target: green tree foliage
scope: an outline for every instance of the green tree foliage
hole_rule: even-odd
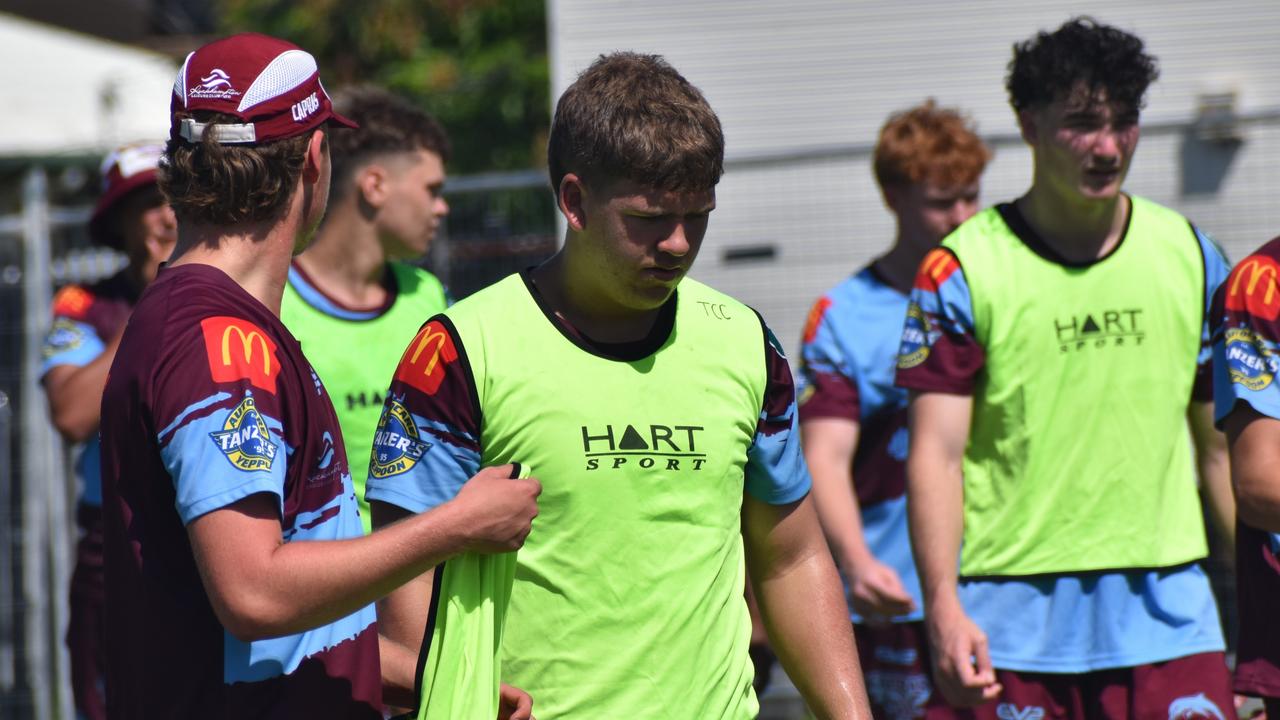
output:
[[[545,145],[549,122],[549,78],[544,0],[282,0],[222,0],[221,24],[224,32],[258,31],[287,39],[315,54],[330,90],[346,84],[375,83],[408,97],[436,116],[448,130],[455,149],[450,172],[462,173],[535,167],[545,165]]]

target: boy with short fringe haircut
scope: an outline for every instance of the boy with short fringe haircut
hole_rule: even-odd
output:
[[[723,137],[718,119],[698,90],[658,56],[618,53],[599,57],[560,97],[548,149],[552,185],[568,227],[562,250],[542,265],[506,279],[462,301],[428,323],[401,362],[384,411],[433,429],[432,444],[407,471],[369,480],[369,498],[391,518],[428,509],[455,493],[458,480],[483,463],[521,460],[548,479],[537,529],[518,557],[502,648],[503,674],[535,694],[542,714],[556,718],[645,717],[753,718],[758,710],[748,655],[749,625],[743,591],[745,560],[782,662],[814,712],[822,718],[867,717],[866,701],[836,575],[808,496],[809,479],[798,446],[792,377],[776,341],[752,309],[685,277],[702,241],[723,165]],[[412,611],[394,621],[398,627],[421,627],[429,617],[432,577],[396,593]],[[413,352],[430,337],[436,352]]]

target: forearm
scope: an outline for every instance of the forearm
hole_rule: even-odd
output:
[[[1187,417],[1194,444],[1203,500],[1207,505],[1210,518],[1220,537],[1225,538],[1233,550],[1235,537],[1236,503],[1231,483],[1231,466],[1226,437],[1214,427],[1212,402],[1194,402],[1189,405]]]
[[[1232,490],[1230,465],[1224,452],[1198,457],[1198,467],[1202,485],[1202,496],[1207,505],[1211,520],[1220,536],[1225,539],[1234,547],[1235,538],[1236,500]],[[1280,504],[1280,496],[1273,501]]]
[[[260,552],[238,554],[234,563],[219,563],[231,577],[214,577],[211,563],[201,562],[205,585],[221,620],[233,634],[242,639],[257,639],[291,634],[333,622],[372,602],[464,549],[464,532],[449,503],[380,530],[368,536],[346,540],[279,543]],[[211,516],[205,516],[192,523],[192,527]]]
[[[386,704],[399,708],[415,708],[419,701],[414,693],[416,682],[417,653],[401,644],[380,634],[379,639],[380,668],[382,673],[383,699]]]
[[[816,718],[868,718],[866,697],[846,606],[839,580],[830,559],[819,551],[782,573],[753,581],[763,619],[774,651]]]
[[[808,463],[813,480],[812,494],[824,536],[833,554],[843,569],[848,573],[873,556],[865,541],[858,502],[852,484],[852,478],[848,468],[838,469],[831,464],[816,459]]]
[[[913,555],[921,583],[926,614],[937,607],[957,603],[957,564],[963,532],[962,489],[959,469],[950,467],[951,463],[913,451],[908,467],[908,516]]]
[[[859,506],[853,482],[852,465],[860,431],[859,423],[843,418],[817,418],[803,422],[801,428],[804,453],[812,479],[812,497],[824,535],[839,566],[848,574],[852,574],[857,566],[864,564],[872,555],[864,539]]]
[[[820,718],[869,718],[858,658],[839,578],[823,540],[812,501],[807,498],[791,506],[769,506],[748,496],[744,503],[744,533],[749,573],[771,645],[812,711]]]
[[[914,559],[921,582],[926,615],[958,606],[957,583],[957,565],[963,534],[963,449],[967,436],[970,407],[967,398],[921,396],[911,406],[911,447],[907,462],[907,500],[909,531]]]

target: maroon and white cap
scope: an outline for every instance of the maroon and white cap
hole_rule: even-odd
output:
[[[176,78],[171,105],[171,138],[197,144],[207,132],[218,142],[226,144],[254,144],[289,138],[309,132],[327,122],[354,129],[358,124],[334,112],[331,101],[320,80],[315,57],[290,42],[261,34],[243,33],[209,43],[188,55]],[[241,118],[242,123],[204,123],[191,118],[177,118],[181,111],[214,111]]]
[[[95,242],[119,249],[121,242],[106,221],[111,210],[125,197],[134,191],[156,183],[159,161],[164,148],[156,144],[138,144],[121,147],[105,157],[100,167],[102,182],[102,192],[97,201],[89,222],[89,234]]]

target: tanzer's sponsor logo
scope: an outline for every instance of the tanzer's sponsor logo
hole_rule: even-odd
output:
[[[633,468],[667,470],[701,470],[707,461],[707,455],[698,444],[705,429],[701,426],[677,424],[609,424],[601,426],[580,426],[586,470],[620,470]]]
[[[383,478],[405,472],[414,466],[432,445],[420,439],[420,432],[413,418],[407,409],[398,400],[391,400],[385,409],[379,421],[375,434],[370,474],[376,478]]]
[[[936,340],[938,333],[933,327],[928,317],[919,305],[912,301],[909,305],[897,359],[897,368],[902,369],[910,369],[923,363],[928,357],[932,343]]]
[[[248,395],[228,414],[223,426],[223,430],[210,433],[211,439],[218,448],[237,469],[244,471],[270,470],[277,453],[277,447],[270,437],[268,428],[257,410],[253,395]]]
[[[1225,359],[1231,381],[1253,391],[1262,390],[1271,384],[1280,363],[1266,343],[1248,328],[1229,328],[1224,332]]]

